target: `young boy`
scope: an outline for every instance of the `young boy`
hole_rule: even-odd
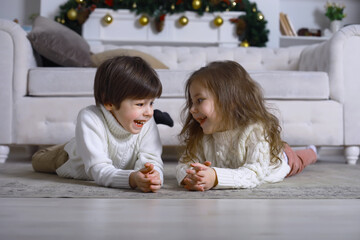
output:
[[[93,180],[98,184],[102,186],[118,188],[137,188],[144,192],[155,192],[159,190],[163,182],[163,163],[161,158],[162,146],[156,124],[153,118],[153,101],[160,96],[162,91],[162,85],[156,73],[145,61],[138,57],[121,56],[106,61],[97,69],[94,85],[94,93],[96,105],[86,107],[79,112],[74,138],[64,145],[58,145],[38,151],[32,158],[33,167],[35,171],[44,172],[56,172],[59,176],[76,179]]]

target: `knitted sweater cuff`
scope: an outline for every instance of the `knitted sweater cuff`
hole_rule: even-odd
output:
[[[130,184],[129,183],[129,178],[131,173],[135,171],[133,170],[119,170],[113,177],[113,182],[112,186],[116,188],[131,188]]]
[[[186,176],[187,175],[186,170],[186,168],[183,168],[179,170],[176,175],[177,181],[179,186],[181,186],[181,183]]]
[[[214,188],[215,189],[225,189],[234,188],[235,184],[236,186],[233,174],[229,173],[226,169],[214,167],[213,169],[216,171],[218,183]]]

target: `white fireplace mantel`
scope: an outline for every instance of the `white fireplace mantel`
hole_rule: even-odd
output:
[[[280,1],[287,3],[288,0],[254,0],[250,2],[256,3],[258,8],[263,14],[268,23],[267,23],[266,27],[270,30],[269,35],[269,40],[266,44],[267,47],[275,47],[275,48],[279,46],[279,37],[280,39],[279,23]],[[40,15],[52,19],[57,15],[59,10],[59,6],[67,2],[67,0],[40,0]],[[295,3],[292,5],[298,5],[297,1],[298,2],[304,2],[300,0],[290,1]],[[94,29],[94,31],[99,31],[99,29]],[[287,12],[288,11],[285,9],[281,10]],[[183,31],[186,31],[184,27]],[[168,20],[170,16],[166,19]],[[127,28],[129,25],[127,26],[124,24]],[[90,16],[94,14],[92,13]]]
[[[154,21],[150,21],[148,25],[142,26],[138,21],[141,16],[127,10],[95,9],[83,26],[83,36],[91,45],[102,44],[127,44],[160,45],[197,45],[238,46],[239,42],[236,32],[236,25],[230,22],[230,18],[236,18],[245,13],[240,12],[205,13],[202,17],[194,12],[187,12],[179,14],[167,15],[165,19],[163,31],[159,32],[155,31]],[[185,16],[190,20],[186,26],[181,26],[178,21],[181,16]],[[223,24],[218,27],[214,25],[213,21],[217,15],[223,19]],[[105,24],[102,20],[107,13],[113,17],[113,21],[109,24]]]

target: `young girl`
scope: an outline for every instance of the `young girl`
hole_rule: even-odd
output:
[[[156,124],[153,118],[153,105],[154,99],[160,97],[162,90],[162,85],[156,73],[145,61],[138,57],[121,56],[105,61],[97,70],[94,83],[94,93],[96,106],[89,106],[81,110],[78,115],[74,138],[66,144],[54,146],[40,151],[34,154],[32,162],[35,171],[44,172],[55,172],[62,177],[89,180],[94,180],[97,184],[108,187],[121,188],[138,188],[144,192],[155,192],[159,190],[163,182],[163,163],[161,158],[162,146]]]
[[[214,62],[193,73],[188,80],[186,86],[186,92],[187,103],[183,112],[187,117],[180,135],[185,144],[185,151],[179,161],[176,171],[178,183],[189,190],[197,190],[202,191],[211,189],[242,188],[252,188],[267,182],[280,182],[286,177],[301,172],[305,166],[315,162],[317,157],[315,145],[305,150],[294,151],[279,138],[281,129],[277,118],[267,110],[263,96],[260,88],[241,65],[232,61]]]

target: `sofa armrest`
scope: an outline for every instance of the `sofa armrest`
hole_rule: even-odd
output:
[[[303,50],[300,57],[299,68],[300,71],[321,71],[329,73],[330,87],[330,98],[344,103],[345,93],[345,84],[349,84],[349,81],[353,82],[355,84],[360,81],[351,81],[356,80],[357,66],[360,59],[359,49],[360,37],[360,25],[351,25],[343,28],[335,34],[334,34],[332,38],[325,42],[308,46]],[[355,60],[352,63],[348,62],[349,59]],[[350,77],[349,79],[345,79],[345,77]]]
[[[343,104],[344,118],[344,137],[345,145],[360,145],[360,79],[358,70],[360,66],[360,25],[350,25],[339,30],[330,40],[320,44],[310,46],[304,49],[300,57],[299,70],[312,71],[323,71],[328,73],[330,84],[330,98],[338,101]]]
[[[14,105],[14,101],[19,98],[26,95],[27,91],[27,76],[29,68],[36,66],[35,60],[31,45],[26,36],[26,32],[16,23],[4,19],[0,19],[0,50],[2,57],[0,60],[0,108],[1,115],[0,122],[0,144],[8,144],[12,143],[12,120]]]

